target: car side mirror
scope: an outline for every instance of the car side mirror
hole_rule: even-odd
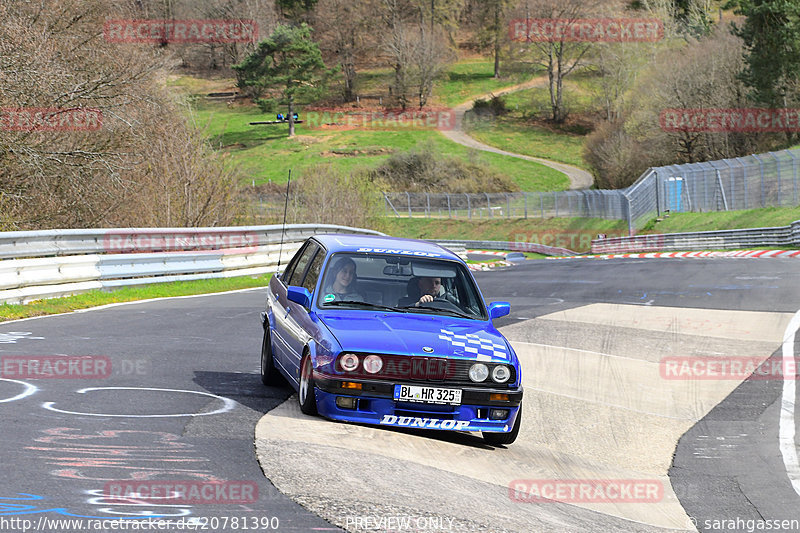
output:
[[[287,290],[287,299],[302,306],[307,309],[310,309],[311,305],[311,294],[306,288],[297,286],[289,286]]]
[[[508,315],[510,312],[510,303],[506,302],[493,302],[488,306],[488,310],[491,321],[492,320]]]

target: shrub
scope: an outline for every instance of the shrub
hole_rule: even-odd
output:
[[[429,147],[392,155],[384,164],[369,172],[369,177],[381,189],[395,191],[468,193],[473,192],[509,192],[519,190],[510,178],[494,171],[485,163],[477,159],[474,154],[466,161],[456,158],[437,155]]]

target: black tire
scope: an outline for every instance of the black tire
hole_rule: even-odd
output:
[[[300,383],[298,389],[298,398],[301,410],[304,414],[311,415],[316,415],[317,411],[314,380],[313,379],[313,372],[311,360],[309,354],[305,354],[301,361]]]
[[[264,385],[273,386],[282,385],[284,381],[280,373],[274,364],[270,338],[269,327],[264,329],[264,334],[262,342],[261,355],[261,380]]]
[[[520,430],[522,415],[522,406],[521,403],[515,422],[514,426],[510,432],[506,433],[485,432],[482,434],[484,441],[488,444],[493,446],[508,445],[513,443],[516,439]]]

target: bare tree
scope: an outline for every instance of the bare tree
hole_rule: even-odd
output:
[[[563,81],[581,65],[591,47],[591,42],[572,41],[562,38],[561,40],[541,41],[535,41],[530,43],[536,61],[546,69],[548,75],[550,98],[551,120],[558,123],[563,122],[566,117],[566,112],[563,100]],[[532,0],[529,5],[531,19],[559,19],[565,21],[565,35],[569,33],[569,28],[579,20],[597,14],[600,4],[599,0]]]
[[[377,30],[380,22],[374,17],[378,7],[376,0],[363,0],[359,2],[348,0],[320,0],[313,15],[313,23],[315,34],[326,61],[332,59],[340,65],[344,83],[343,96],[346,103],[355,100],[357,95],[358,65],[366,61],[378,46]]]
[[[0,109],[44,108],[58,111],[72,109],[95,110],[102,118],[102,127],[66,131],[60,128],[7,128],[0,137],[0,193],[6,214],[15,228],[84,227],[131,225],[143,220],[141,214],[159,203],[149,196],[153,180],[180,180],[190,176],[195,185],[227,174],[224,163],[203,149],[180,111],[164,90],[165,68],[171,63],[168,55],[151,46],[114,44],[103,38],[102,26],[107,17],[130,16],[129,12],[110,10],[108,3],[101,0],[46,0],[35,3],[0,3],[0,16],[5,22],[0,28]],[[172,219],[182,224],[227,223],[235,217],[235,207],[219,189],[195,186],[193,215]],[[162,141],[174,159],[160,161],[156,141]],[[221,200],[227,208],[217,210],[206,208]],[[219,186],[232,187],[233,180],[222,179]],[[192,164],[178,161],[184,155]]]

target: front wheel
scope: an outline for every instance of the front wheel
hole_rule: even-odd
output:
[[[299,402],[301,411],[305,414],[310,415],[317,415],[316,399],[311,358],[309,354],[305,354],[301,363],[301,371],[298,395]]]
[[[275,367],[270,338],[269,327],[265,327],[261,352],[261,380],[264,385],[273,386],[282,384],[283,380],[282,377],[276,367]]]
[[[495,446],[512,444],[517,438],[520,428],[522,416],[522,404],[521,404],[513,427],[511,431],[507,433],[483,432],[483,438],[486,443]]]

